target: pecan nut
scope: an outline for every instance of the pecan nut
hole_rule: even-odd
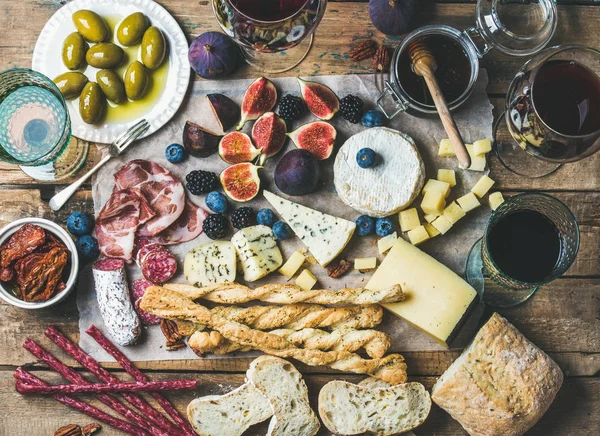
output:
[[[177,325],[175,321],[165,319],[161,319],[160,323],[160,327],[162,332],[166,339],[166,346],[167,350],[172,351],[179,349],[185,346],[185,342],[184,342]]]
[[[329,277],[336,278],[340,277],[344,274],[349,270],[351,266],[350,262],[344,259],[340,259],[340,260],[333,263],[327,268],[327,273]]]
[[[54,432],[54,436],[82,436],[83,434],[82,429],[79,425],[73,424],[69,424],[69,425],[61,427]]]
[[[352,48],[349,53],[349,57],[351,60],[358,61],[369,58],[374,55],[376,48],[376,43],[372,40],[366,40],[359,43]]]
[[[382,45],[376,50],[373,60],[373,67],[376,72],[382,72],[388,70],[390,65],[390,60],[389,51],[387,47]]]
[[[97,423],[92,423],[85,426],[81,429],[82,431],[83,436],[88,436],[101,430],[101,425]]]

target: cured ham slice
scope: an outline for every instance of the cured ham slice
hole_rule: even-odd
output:
[[[193,203],[188,199],[185,204],[184,211],[177,220],[166,229],[157,235],[149,238],[149,242],[164,245],[172,245],[193,240],[202,233],[204,219],[208,216],[208,212]]]
[[[185,202],[185,190],[180,181],[169,171],[157,163],[145,160],[134,160],[121,167],[114,175],[116,191],[129,188],[138,188],[148,201],[155,215],[147,219],[145,212],[141,215],[140,226],[137,232],[138,236],[155,236],[167,228],[177,220],[184,210]]]

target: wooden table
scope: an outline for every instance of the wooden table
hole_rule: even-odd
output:
[[[538,190],[550,193],[566,203],[576,216],[581,226],[581,248],[576,262],[564,277],[544,287],[530,300],[519,307],[500,311],[530,339],[557,361],[566,375],[565,382],[550,410],[529,433],[539,435],[600,435],[600,153],[579,163],[566,166],[549,177],[534,179],[518,177],[508,171],[493,157],[490,162],[492,177],[498,181],[498,188],[505,193]],[[45,339],[43,333],[48,325],[54,324],[74,339],[78,338],[77,313],[74,294],[63,304],[48,310],[25,311],[0,302],[0,435],[48,435],[61,426],[71,423],[87,424],[91,420],[48,398],[24,397],[15,392],[12,374],[17,365],[27,365],[45,380],[58,382],[58,378],[39,365],[21,345],[28,336],[36,339],[77,369],[77,364]],[[364,73],[370,72],[370,59],[359,63],[348,60],[349,48],[353,41],[371,37],[389,46],[395,46],[400,38],[385,38],[369,22],[366,2],[331,2],[316,35],[314,47],[308,58],[291,75]],[[21,217],[36,216],[48,218],[63,224],[68,213],[78,210],[92,211],[91,193],[89,185],[77,194],[62,211],[53,214],[46,201],[63,186],[37,183],[13,166],[0,163],[0,226]],[[45,22],[66,1],[50,0],[2,1],[0,56],[0,70],[12,67],[29,67],[36,38]],[[225,359],[216,360],[170,361],[139,363],[155,379],[179,377],[198,377],[202,383],[196,395],[225,392],[242,383],[250,359]],[[596,0],[573,0],[559,4],[558,30],[551,44],[578,43],[600,49],[600,3]],[[417,24],[444,23],[463,29],[474,24],[475,1],[436,2],[420,0]],[[176,17],[190,39],[206,30],[218,30],[209,1],[163,0],[162,4]],[[411,380],[423,382],[429,389],[437,378],[460,353],[459,348],[446,351],[405,353]],[[489,94],[498,115],[509,83],[524,61],[508,58],[492,52],[481,61],[490,74]],[[465,434],[460,425],[434,405],[428,420],[415,434]],[[342,379],[358,382],[362,377],[299,365],[314,401],[322,384],[334,379]],[[178,394],[169,396],[183,412],[193,394]],[[256,77],[259,73],[249,68],[240,68],[235,77]],[[85,171],[98,160],[99,153],[92,147]],[[116,434],[113,430],[106,428],[102,434]],[[265,432],[265,425],[255,432]]]

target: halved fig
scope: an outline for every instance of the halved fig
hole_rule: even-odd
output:
[[[252,140],[261,154],[260,159],[260,165],[263,165],[267,158],[271,157],[278,153],[282,148],[286,139],[287,126],[283,119],[272,112],[267,112],[258,119],[255,123],[252,130]]]
[[[197,124],[187,120],[183,132],[183,144],[186,150],[192,155],[199,157],[208,157],[218,150],[218,147],[221,136],[202,127]]]
[[[302,126],[287,135],[291,138],[294,143],[298,148],[306,150],[313,154],[319,160],[324,160],[330,157],[332,153],[337,133],[335,128],[329,123],[321,121],[317,121]]]
[[[265,113],[270,111],[275,106],[277,99],[277,91],[274,84],[269,80],[263,77],[260,77],[249,86],[244,95],[241,108],[241,119],[239,124],[237,125],[236,130],[241,130],[247,121],[251,120],[255,120]]]
[[[252,199],[258,194],[260,187],[260,179],[258,173],[259,167],[249,163],[240,163],[231,166],[222,171],[220,175],[220,181],[225,193],[234,201],[242,202],[246,202]]]
[[[239,118],[239,107],[236,103],[226,96],[222,94],[207,94],[206,96],[213,112],[223,132],[225,132],[234,126]]]
[[[262,153],[254,146],[251,139],[247,134],[239,132],[230,132],[223,137],[219,143],[219,147],[218,151],[221,158],[227,163],[234,164],[252,161]]]
[[[340,107],[338,98],[330,88],[324,85],[314,82],[308,81],[298,78],[302,96],[309,110],[318,118],[322,120],[330,120],[338,112]]]

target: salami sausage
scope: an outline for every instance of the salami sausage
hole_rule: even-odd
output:
[[[171,279],[177,270],[177,262],[175,256],[167,249],[163,247],[160,247],[149,252],[143,257],[141,265],[142,274],[147,280],[155,284],[161,284]]]
[[[147,254],[155,250],[161,249],[163,248],[161,244],[155,243],[149,243],[144,245],[140,248],[139,249],[136,255],[136,262],[141,269],[141,267],[142,263]]]
[[[97,299],[101,314],[106,327],[117,343],[124,346],[135,343],[141,335],[141,324],[131,301],[126,276],[124,262],[119,259],[101,259],[94,264],[93,273]]]
[[[150,325],[155,325],[160,323],[160,318],[150,314],[139,307],[140,302],[147,288],[155,285],[145,279],[139,279],[134,281],[131,287],[132,297],[133,302],[134,300],[134,307],[139,317],[143,324]]]

